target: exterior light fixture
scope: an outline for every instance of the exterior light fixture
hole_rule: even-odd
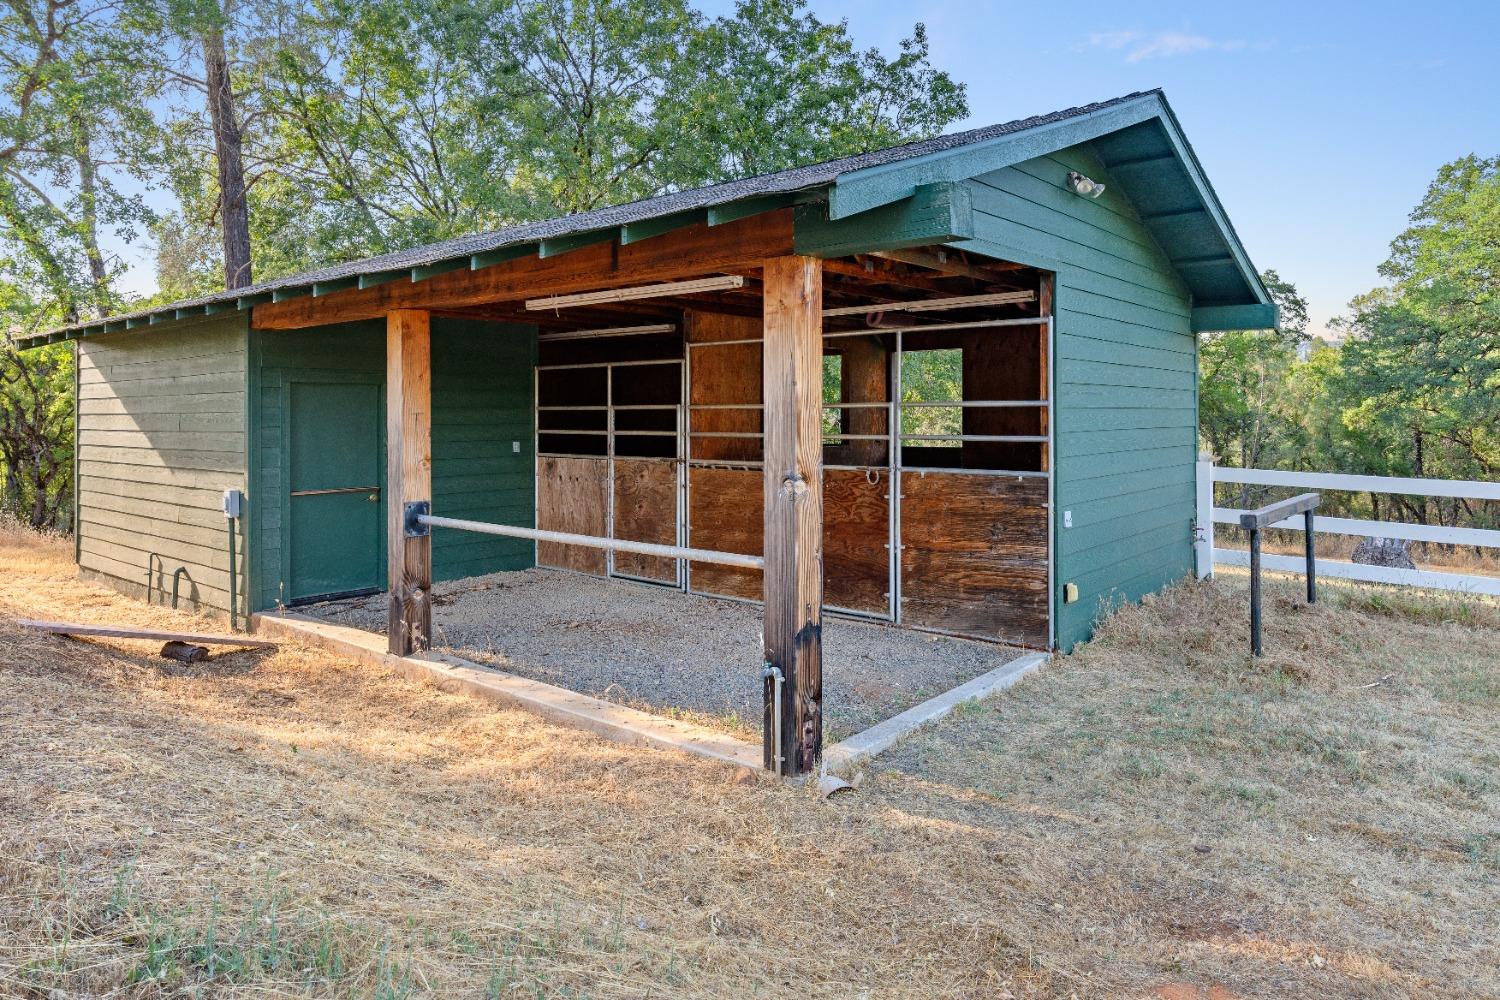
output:
[[[1096,199],[1104,193],[1106,186],[1076,171],[1069,171],[1066,177],[1067,186],[1075,193],[1081,196]]]

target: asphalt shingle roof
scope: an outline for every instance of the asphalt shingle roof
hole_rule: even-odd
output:
[[[1074,118],[1122,104],[1158,91],[1132,93],[1105,101],[770,173],[657,196],[634,202],[466,236],[373,257],[338,264],[253,285],[108,317],[111,323],[184,309],[190,310],[282,290],[345,280],[363,275],[426,266],[455,258],[548,239],[555,239],[759,197],[795,194],[828,185],[843,174],[942,152]],[[98,325],[104,321],[95,319],[50,331],[51,335]]]

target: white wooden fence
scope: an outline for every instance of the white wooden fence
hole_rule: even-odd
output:
[[[1248,551],[1214,547],[1214,524],[1238,524],[1241,510],[1213,507],[1214,483],[1231,483],[1292,487],[1304,490],[1336,490],[1500,501],[1500,483],[1247,469],[1214,466],[1207,456],[1201,456],[1197,466],[1197,576],[1208,577],[1214,565],[1248,566]],[[1500,577],[1373,566],[1319,558],[1316,572],[1321,576],[1500,596]],[[1500,530],[1461,528],[1319,516],[1315,516],[1315,530],[1322,533],[1442,543],[1500,549]],[[1262,558],[1264,568],[1297,573],[1304,572],[1304,557],[1266,554]],[[1302,514],[1280,522],[1273,527],[1300,531],[1305,529]]]

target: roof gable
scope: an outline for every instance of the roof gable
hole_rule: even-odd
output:
[[[828,196],[829,218],[845,218],[912,195],[920,186],[974,177],[1074,146],[1090,145],[1112,180],[1124,189],[1146,225],[1193,293],[1195,304],[1206,306],[1271,305],[1271,300],[1162,92],[1153,91],[1130,96],[1023,129],[1004,131],[912,157],[844,172],[835,178]]]
[[[959,181],[1072,146],[1091,143],[1115,181],[1121,183],[1201,305],[1217,307],[1252,307],[1260,311],[1225,315],[1264,317],[1271,301],[1160,90],[1149,92],[809,165],[427,245],[94,321],[85,322],[23,340],[23,346],[94,332],[124,330],[310,295],[315,297],[350,288],[368,288],[393,281],[419,282],[459,268],[478,269],[533,254],[545,258],[608,240],[627,245],[694,223],[715,226],[788,205],[827,201],[827,219],[834,222],[914,197],[919,189]]]

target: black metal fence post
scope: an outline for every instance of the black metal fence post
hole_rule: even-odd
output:
[[[1250,557],[1250,623],[1252,652],[1254,656],[1261,656],[1263,652],[1261,629],[1262,608],[1261,565],[1261,540],[1259,528],[1252,528],[1249,533]]]
[[[1317,599],[1316,569],[1315,564],[1315,514],[1313,509],[1309,509],[1304,513],[1305,521],[1306,577],[1307,589],[1307,599],[1309,604],[1316,603]]]

